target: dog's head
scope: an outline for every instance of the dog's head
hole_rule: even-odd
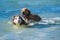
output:
[[[16,24],[20,24],[21,22],[21,17],[19,16],[14,16],[13,18],[13,22],[16,26]]]
[[[21,12],[24,17],[28,17],[30,14],[30,10],[26,8],[23,8],[21,11]]]

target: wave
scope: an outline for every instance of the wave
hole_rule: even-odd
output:
[[[42,21],[38,22],[30,22],[28,25],[32,26],[36,24],[60,24],[60,17],[54,17],[56,18],[52,18],[46,19],[48,18],[42,18]],[[12,22],[10,21],[8,21],[8,24],[12,24]]]
[[[60,17],[56,17],[54,18],[48,18],[50,19],[43,18],[42,21],[39,22],[29,23],[29,25],[41,24],[60,24]]]

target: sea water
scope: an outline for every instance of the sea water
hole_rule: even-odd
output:
[[[0,40],[60,40],[60,0],[0,0]],[[21,10],[22,8],[26,8],[30,9],[30,10],[32,14],[36,14],[40,16],[42,19],[42,21],[33,23],[31,23],[28,25],[26,25],[16,26],[12,24],[12,17],[15,15],[21,15]]]

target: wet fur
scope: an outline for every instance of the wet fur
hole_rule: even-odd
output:
[[[19,20],[18,23],[20,25],[27,25],[27,23],[25,23],[25,22],[19,15],[19,19],[21,19],[21,24]],[[16,16],[14,16],[13,19],[13,24],[16,25],[16,22],[15,24],[14,20]]]
[[[38,15],[32,14],[31,14],[27,17],[26,17],[29,21],[30,19],[36,21],[40,21],[41,19]]]
[[[31,14],[30,10],[26,8],[24,8],[22,9],[22,13],[23,15],[25,20],[28,19],[26,20],[31,20],[38,21],[42,20],[40,16],[39,18],[39,16],[35,14]],[[26,14],[26,12],[27,12],[27,13]]]

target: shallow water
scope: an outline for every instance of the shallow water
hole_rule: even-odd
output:
[[[60,1],[58,0],[0,0],[0,40],[59,40],[60,38]],[[33,14],[35,14],[39,15],[42,19],[42,21],[41,22],[33,23],[29,24],[28,26],[26,25],[18,26],[14,26],[12,23],[12,17],[15,15],[19,15],[20,14],[21,16],[21,12],[20,12],[22,8],[25,8],[23,7],[29,8]]]

